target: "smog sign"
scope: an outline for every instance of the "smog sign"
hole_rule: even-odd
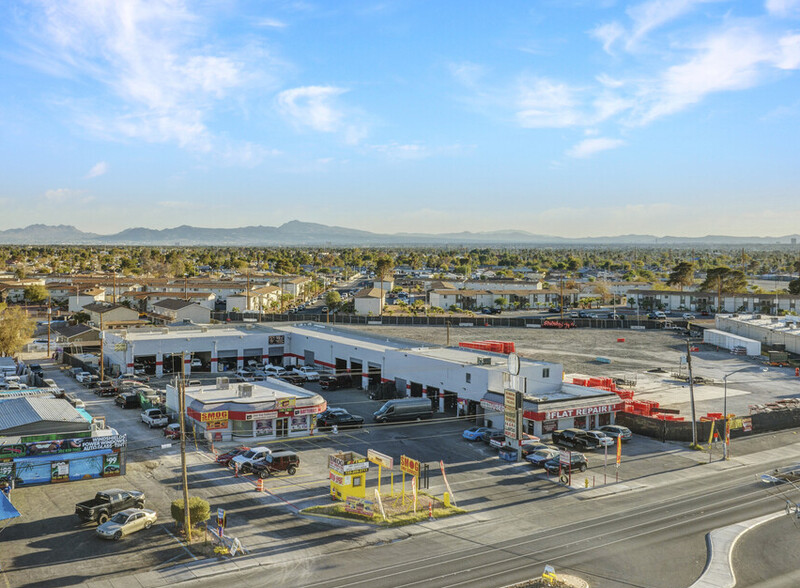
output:
[[[368,460],[376,465],[389,469],[393,469],[393,458],[387,455],[378,452],[372,449],[368,449],[367,456]]]
[[[205,413],[201,413],[200,418],[200,422],[211,422],[228,421],[228,411],[226,410],[224,411],[213,411]]]
[[[400,468],[402,472],[418,477],[420,472],[420,463],[419,461],[403,455],[400,459]]]

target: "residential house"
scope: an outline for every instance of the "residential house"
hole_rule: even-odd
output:
[[[84,306],[83,311],[90,315],[90,323],[96,326],[100,326],[102,321],[103,328],[109,328],[115,325],[138,322],[139,316],[139,312],[125,306],[101,302],[95,302]]]
[[[167,322],[187,321],[198,324],[208,324],[211,320],[211,309],[196,302],[189,300],[183,300],[175,298],[170,298],[159,301],[153,304],[153,313],[161,317],[165,317],[169,319]]]
[[[354,294],[354,306],[355,314],[362,315],[370,315],[375,316],[380,315],[385,302],[386,291],[382,292],[379,288],[365,288]]]

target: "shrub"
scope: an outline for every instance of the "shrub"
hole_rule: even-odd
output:
[[[199,497],[189,497],[189,511],[191,524],[194,526],[209,519],[211,515],[210,506],[207,501]],[[182,498],[171,502],[171,516],[178,524],[183,524],[184,520],[184,502]]]

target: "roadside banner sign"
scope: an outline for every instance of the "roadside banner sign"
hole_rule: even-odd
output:
[[[561,465],[569,465],[570,463],[570,451],[562,449],[560,449],[559,452],[559,461]]]
[[[742,427],[745,432],[751,432],[752,430],[752,419],[749,417],[744,417],[740,420],[742,420]]]
[[[401,455],[400,462],[400,468],[403,473],[407,473],[414,477],[418,477],[420,473],[420,462],[404,455]]]
[[[383,506],[381,498],[380,493],[377,488],[375,490],[374,488],[375,501],[378,505],[382,516],[384,521],[386,520],[386,516],[384,506]]]
[[[442,474],[443,480],[447,489],[449,497],[453,504],[457,506],[457,503],[455,499],[446,476],[445,470],[445,466],[443,460],[440,460],[440,466]]]
[[[619,467],[620,463],[621,463],[622,447],[622,437],[621,435],[617,436],[616,466]]]
[[[545,565],[544,572],[543,570],[542,578],[549,581],[549,582],[553,582],[557,581],[557,578],[554,567],[548,564],[549,565]]]
[[[217,515],[217,519],[218,533],[219,537],[223,536],[226,518],[225,517],[225,510],[221,508],[218,508]]]
[[[393,469],[393,459],[392,457],[376,451],[372,449],[368,449],[367,453],[367,457],[370,462],[381,467],[389,469]]]
[[[416,515],[417,507],[417,477],[412,477],[411,483],[413,499],[413,506],[414,512]]]

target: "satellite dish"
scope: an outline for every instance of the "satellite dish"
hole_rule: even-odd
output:
[[[520,368],[520,361],[519,356],[515,353],[509,353],[507,360],[507,368],[510,374],[515,376],[519,374]]]

